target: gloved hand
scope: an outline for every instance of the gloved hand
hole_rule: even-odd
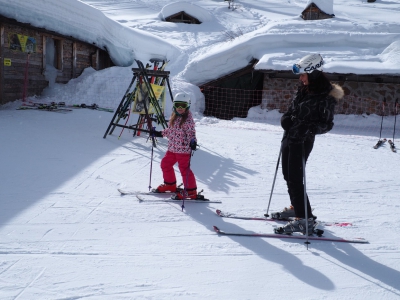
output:
[[[194,151],[196,151],[197,147],[197,143],[195,139],[192,139],[190,142],[190,148]]]
[[[154,129],[153,128],[150,132],[150,135],[156,137],[160,137],[162,138],[163,136],[161,131],[157,131]]]
[[[293,125],[293,121],[290,115],[283,115],[281,118],[281,127],[286,131],[290,130],[290,129]]]

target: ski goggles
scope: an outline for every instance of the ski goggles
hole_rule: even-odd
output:
[[[187,109],[188,107],[188,103],[184,102],[174,102],[173,106],[175,107],[173,108],[180,109]]]

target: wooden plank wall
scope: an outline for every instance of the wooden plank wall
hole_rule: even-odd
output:
[[[75,78],[82,74],[83,70],[88,67],[92,67],[97,70],[112,66],[114,65],[106,52],[93,45],[75,40],[40,29],[28,26],[24,24],[20,26],[15,21],[9,23],[3,20],[0,24],[0,55],[1,59],[0,68],[0,105],[23,97],[25,71],[27,66],[28,54],[17,50],[10,49],[9,38],[10,34],[17,34],[32,37],[36,40],[36,52],[29,55],[27,96],[41,95],[42,91],[49,85],[48,81],[45,77],[46,65],[46,38],[52,38],[55,42],[59,55],[55,66],[58,70],[56,79],[56,83],[67,83],[70,79]],[[10,66],[4,65],[4,59],[12,61]]]
[[[16,26],[2,23],[2,28],[2,59],[1,63],[2,73],[2,80],[1,84],[2,88],[1,100],[1,104],[18,99],[22,99],[24,84],[25,72],[28,60],[28,54],[20,51],[10,49],[9,45],[9,35],[15,33],[33,37],[36,41],[36,53],[29,54],[29,61],[28,76],[29,80],[28,91],[28,95],[40,94],[43,88],[47,86],[47,82],[44,77],[43,72],[43,63],[42,59],[43,45],[40,34],[32,30],[21,27],[16,29]],[[11,66],[4,66],[4,60],[6,59],[11,60]]]

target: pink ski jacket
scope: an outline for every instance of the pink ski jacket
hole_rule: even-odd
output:
[[[189,110],[187,119],[180,128],[180,124],[182,117],[179,116],[176,118],[173,126],[169,127],[162,131],[163,136],[168,138],[168,151],[175,153],[191,153],[190,142],[191,140],[196,138],[195,124],[191,113]]]

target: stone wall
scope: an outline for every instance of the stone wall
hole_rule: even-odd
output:
[[[400,83],[394,81],[393,83],[376,83],[366,82],[346,81],[332,82],[340,85],[344,89],[345,95],[343,99],[339,101],[336,109],[336,113],[341,114],[373,114],[382,115],[383,107],[382,103],[385,98],[387,103],[384,107],[384,115],[395,115],[395,100],[400,97]],[[262,108],[273,109],[279,109],[280,113],[286,111],[287,107],[294,95],[299,84],[299,79],[271,78],[265,73],[263,87],[263,91]]]

